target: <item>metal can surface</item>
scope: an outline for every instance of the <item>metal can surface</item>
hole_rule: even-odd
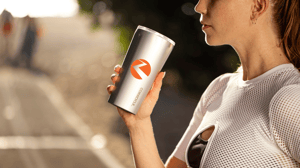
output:
[[[157,75],[161,70],[173,49],[175,42],[163,35],[155,31],[143,26],[138,26],[134,34],[129,47],[127,51],[126,55],[123,61],[122,67],[123,71],[119,74],[120,78],[119,82],[115,84],[116,90],[112,92],[108,100],[108,102],[128,112],[135,114],[137,113],[142,103],[149,91]]]

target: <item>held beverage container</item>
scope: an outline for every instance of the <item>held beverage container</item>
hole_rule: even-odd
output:
[[[134,34],[122,65],[123,72],[119,74],[120,78],[119,82],[115,84],[116,90],[112,92],[108,100],[108,102],[128,112],[135,114],[137,113],[142,103],[149,91],[157,75],[161,70],[166,61],[170,54],[173,49],[175,42],[163,35],[155,31],[143,26],[138,26]]]

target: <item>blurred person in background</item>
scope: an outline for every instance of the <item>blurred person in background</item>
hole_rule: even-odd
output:
[[[12,38],[11,39],[13,28],[13,24],[14,18],[10,12],[5,9],[4,9],[1,15],[1,20],[0,24],[1,30],[1,39],[4,39],[0,41],[2,41],[1,56],[1,63],[7,62],[5,61],[9,58],[10,58],[9,52],[11,44],[10,45]]]
[[[21,43],[21,47],[17,55],[13,61],[13,65],[27,68],[28,69],[32,69],[32,59],[34,55],[37,51],[38,45],[38,37],[40,37],[40,29],[37,27],[36,18],[33,18],[28,15],[25,18],[24,16],[23,28],[21,34],[21,40],[20,38]]]
[[[152,122],[150,116],[157,101],[165,73],[159,72],[152,87],[136,115],[117,108],[119,114],[128,128],[130,135],[135,164],[139,168],[161,168],[165,167],[169,168],[230,167],[300,167],[300,71],[300,37],[299,33],[300,23],[300,1],[272,0],[220,0],[216,1],[200,0],[195,7],[195,11],[201,14],[201,21],[206,43],[211,46],[229,45],[233,47],[238,54],[241,64],[236,72],[222,74],[211,82],[201,97],[189,125],[175,149],[165,164],[161,160],[157,148],[152,127]],[[117,65],[111,79],[114,84],[120,80],[121,66]],[[115,85],[109,85],[107,89],[110,95],[115,89]]]

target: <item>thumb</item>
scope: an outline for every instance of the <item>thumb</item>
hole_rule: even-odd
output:
[[[152,89],[150,90],[147,96],[147,97],[149,96],[151,98],[158,99],[159,94],[161,89],[162,83],[162,81],[164,77],[166,72],[162,72],[158,73],[158,74],[155,80],[154,81]]]

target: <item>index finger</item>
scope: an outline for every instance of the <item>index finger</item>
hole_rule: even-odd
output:
[[[122,69],[123,70],[119,64],[114,67],[114,71],[118,74],[122,73]]]

